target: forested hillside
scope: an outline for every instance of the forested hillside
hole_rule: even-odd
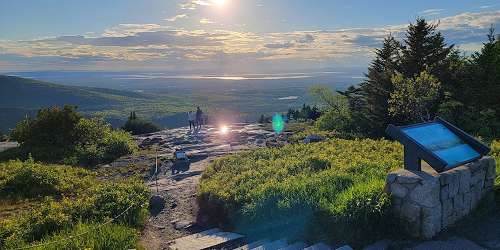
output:
[[[14,127],[16,123],[28,116],[34,116],[40,108],[68,105],[78,106],[78,110],[87,115],[100,115],[105,117],[109,121],[113,121],[115,126],[121,126],[125,121],[130,112],[135,111],[148,118],[158,115],[170,114],[181,111],[180,107],[182,107],[186,104],[168,96],[163,96],[110,89],[98,88],[68,86],[49,83],[31,79],[0,75],[0,131],[6,132]],[[174,105],[171,103],[178,103]]]

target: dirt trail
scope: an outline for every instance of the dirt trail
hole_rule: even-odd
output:
[[[195,133],[190,132],[188,128],[184,128],[161,131],[138,139],[142,146],[157,145],[160,157],[170,157],[176,147],[181,148],[190,156],[190,164],[174,164],[170,161],[161,162],[160,172],[157,182],[153,181],[148,184],[154,194],[157,194],[165,198],[166,202],[164,209],[151,215],[148,219],[141,237],[141,245],[148,249],[167,249],[169,241],[203,229],[206,218],[198,215],[198,207],[196,201],[197,186],[203,172],[212,160],[221,156],[252,148],[265,147],[267,142],[277,143],[285,136],[277,137],[271,132],[262,129],[259,125],[251,124],[232,124],[227,133],[222,133],[216,128],[209,126]]]

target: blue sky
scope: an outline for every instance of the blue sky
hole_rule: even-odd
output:
[[[402,37],[405,26],[417,17],[441,21],[440,29],[447,36],[448,43],[455,43],[468,52],[477,50],[483,41],[488,27],[492,24],[500,28],[500,0],[460,1],[456,0],[432,1],[388,1],[292,0],[114,0],[16,0],[0,0],[0,70],[142,70],[146,71],[200,69],[222,72],[257,72],[272,66],[273,70],[361,66],[366,65],[373,56],[373,50],[380,45],[380,41],[389,33]]]

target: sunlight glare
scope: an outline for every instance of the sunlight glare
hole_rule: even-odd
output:
[[[216,5],[220,7],[224,6],[226,4],[226,0],[212,0],[212,2]]]
[[[222,134],[226,134],[230,131],[229,130],[228,126],[224,125],[220,127],[220,133]]]

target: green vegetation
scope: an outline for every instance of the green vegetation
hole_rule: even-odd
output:
[[[338,242],[346,242],[356,245],[368,242],[388,233],[385,229],[391,230],[390,221],[386,216],[390,201],[383,191],[387,172],[402,165],[402,149],[397,143],[381,140],[354,140],[332,139],[325,142],[313,144],[295,144],[277,148],[271,148],[242,153],[216,160],[206,171],[202,178],[199,191],[200,207],[217,219],[229,222],[239,230],[252,235],[275,233],[287,235],[305,236],[310,239],[325,239]]]
[[[492,28],[481,51],[469,56],[462,56],[460,51],[452,45],[448,46],[443,36],[437,29],[438,24],[432,24],[423,19],[417,19],[416,23],[409,24],[404,41],[399,41],[390,36],[385,39],[382,47],[375,52],[376,56],[368,68],[367,79],[357,86],[352,86],[339,94],[347,99],[346,104],[338,105],[329,105],[342,98],[326,90],[313,89],[316,98],[326,103],[327,112],[318,121],[318,128],[329,130],[335,130],[340,133],[357,134],[364,137],[379,138],[385,136],[385,129],[388,124],[402,125],[432,120],[437,116],[441,116],[469,132],[491,140],[498,137],[500,130],[500,112],[498,102],[500,67],[500,38],[496,37]]]
[[[66,106],[63,108],[53,108],[41,109],[34,119],[28,118],[20,122],[15,128],[12,133],[12,139],[20,143],[21,156],[26,156],[29,154],[38,161],[53,163],[65,163],[71,165],[97,166],[97,164],[110,162],[121,156],[132,153],[138,148],[129,133],[118,130],[113,130],[110,125],[97,118],[86,119],[81,116],[73,106]]]
[[[142,225],[144,217],[147,212],[144,206],[149,199],[149,189],[138,179],[132,178],[125,181],[115,182],[99,180],[92,172],[84,169],[58,165],[41,165],[30,160],[25,162],[15,161],[0,164],[0,191],[2,203],[29,200],[33,205],[6,218],[2,218],[0,225],[0,249],[6,249],[51,242],[55,240],[60,241],[55,244],[37,248],[42,249],[121,249],[132,248],[136,245],[138,230]],[[112,218],[116,218],[112,223],[101,227],[102,223],[108,222]],[[70,240],[70,236],[76,237]]]
[[[316,120],[321,116],[321,113],[316,105],[312,107],[308,105],[304,104],[303,105],[301,109],[289,109],[286,115],[288,121],[294,120],[297,121],[307,121],[311,120],[315,121]]]
[[[137,249],[138,234],[137,230],[125,226],[114,224],[109,224],[102,226],[95,224],[84,224],[79,224],[70,230],[66,230],[45,239],[39,243],[41,247],[33,247],[32,249],[56,250],[65,249],[71,250],[90,249]],[[78,236],[85,233],[85,237],[80,237]]]
[[[8,138],[9,140],[8,135],[3,134],[0,130],[0,142],[3,142],[8,140]]]
[[[496,162],[496,170],[497,176],[495,182],[495,189],[497,200],[500,201],[500,140],[495,140],[491,143],[490,148],[491,146],[491,151],[490,155],[495,158]]]
[[[119,123],[123,123],[130,112],[135,111],[139,112],[149,118],[183,112],[187,110],[193,99],[168,93],[156,94],[97,88],[69,86],[54,84],[36,80],[16,77],[12,76],[4,76],[0,75],[0,121],[0,131],[6,132],[27,116],[34,116],[39,109],[47,107],[62,106],[67,104],[78,106],[79,110],[86,115],[95,116],[99,116]]]
[[[127,121],[122,128],[124,130],[129,132],[133,135],[137,135],[151,133],[159,131],[160,129],[159,127],[151,122],[138,118],[135,112],[136,111],[130,113],[130,115]]]

